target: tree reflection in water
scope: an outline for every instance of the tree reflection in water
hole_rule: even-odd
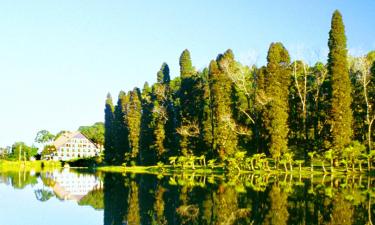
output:
[[[76,202],[80,205],[89,205],[98,210],[104,209],[104,225],[163,224],[224,224],[276,224],[280,225],[299,224],[325,224],[329,225],[338,224],[373,224],[375,188],[374,189],[375,178],[366,176],[356,175],[337,177],[333,176],[295,177],[289,174],[246,174],[234,176],[183,174],[172,174],[161,176],[142,174],[135,175],[115,173],[106,173],[104,174],[84,174],[77,176],[70,176],[79,179],[86,176],[94,176],[105,184],[97,186]],[[53,188],[59,184],[50,177],[48,172],[33,173],[29,171],[8,172],[0,172],[0,183],[11,185],[16,189],[22,189],[26,187],[34,188],[35,197],[42,203],[57,196]],[[37,183],[43,184],[42,188]]]
[[[370,200],[374,197],[373,178],[364,179],[358,176],[350,177],[316,177],[312,180],[299,177],[294,178],[290,175],[255,176],[237,177],[233,180],[219,176],[203,178],[199,176],[181,175],[166,176],[158,180],[152,175],[123,176],[114,174],[105,174],[105,202],[110,205],[105,205],[105,215],[114,219],[105,221],[105,225],[116,224],[227,224],[275,224],[279,225],[302,224],[372,224],[370,220],[374,213],[371,208],[372,204]],[[202,185],[201,181],[207,181]]]

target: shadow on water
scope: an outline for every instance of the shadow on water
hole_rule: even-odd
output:
[[[97,173],[88,173],[80,171],[35,172],[25,171],[9,172],[0,172],[0,182],[12,186],[16,189],[22,189],[26,187],[34,187],[39,181],[42,185],[34,190],[35,198],[41,202],[45,202],[55,197],[61,200],[75,200],[80,205],[87,205],[97,210],[103,210],[104,225],[165,224],[255,224],[261,225],[272,224],[282,225],[297,224],[373,224],[375,188],[374,189],[375,178],[357,175],[336,177],[332,176],[313,176],[309,178],[295,177],[289,174],[247,174],[235,176],[202,175],[188,174],[176,174],[168,176],[144,174]],[[71,187],[78,183],[81,190],[75,191]]]

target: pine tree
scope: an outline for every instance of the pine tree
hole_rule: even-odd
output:
[[[197,74],[192,64],[189,51],[184,49],[180,57],[180,69],[181,85],[178,93],[180,106],[179,127],[177,130],[180,136],[180,148],[183,155],[189,155],[194,154],[195,150],[198,146],[199,140],[199,128],[198,121],[202,111],[199,105],[202,92],[199,87],[200,82],[197,76]]]
[[[163,160],[166,156],[167,152],[169,154],[171,149],[175,147],[175,140],[174,136],[175,128],[175,113],[174,111],[170,86],[170,79],[169,68],[167,64],[163,63],[160,69],[157,74],[157,83],[153,85],[152,90],[152,99],[153,103],[152,116],[153,117],[152,124],[154,135],[154,150],[156,151],[158,160]]]
[[[231,67],[234,62],[234,57],[232,52],[229,50],[223,54],[225,55],[219,55],[216,61],[211,61],[209,68],[209,76],[211,104],[210,103],[212,112],[211,116],[212,120],[212,134],[213,139],[211,145],[214,151],[218,154],[221,159],[232,156],[234,154],[237,147],[237,135],[234,130],[236,125],[233,119],[231,108],[231,95],[232,83],[226,71],[228,71],[228,67]]]
[[[108,93],[105,105],[105,111],[104,109],[105,115],[105,136],[104,149],[105,162],[109,165],[113,164],[114,158],[114,145],[113,140],[114,136],[113,130],[114,114],[114,110],[113,101],[111,95]]]
[[[268,99],[266,93],[266,85],[268,81],[266,73],[266,67],[262,65],[262,67],[254,71],[255,81],[255,105],[254,103],[255,109],[254,108],[255,114],[254,118],[255,122],[253,128],[253,140],[256,147],[257,153],[262,152],[266,153],[268,136],[266,128],[264,121],[266,113],[266,104],[268,103]]]
[[[161,106],[157,100],[154,100],[153,102],[152,119],[153,117],[152,124],[154,139],[154,141],[153,148],[156,153],[158,160],[160,160],[165,152],[164,140],[165,138],[165,131],[164,127],[166,119],[166,116],[165,109],[162,105]]]
[[[157,74],[157,83],[164,84],[169,84],[170,82],[170,70],[168,64],[164,62],[161,67]]]
[[[352,133],[352,125],[351,96],[351,82],[349,76],[347,56],[347,52],[345,30],[341,14],[336,10],[332,16],[331,27],[328,44],[329,48],[328,63],[328,75],[331,82],[332,98],[331,100],[330,117],[329,123],[331,127],[332,147],[334,149],[341,152],[345,146],[347,146],[351,141]]]
[[[210,69],[206,68],[202,71],[201,77],[202,81],[202,101],[201,105],[202,109],[202,117],[200,121],[200,125],[201,129],[200,135],[202,140],[201,152],[199,153],[206,155],[207,159],[213,157],[212,151],[213,147],[212,145],[213,143],[213,122],[212,114],[211,99],[209,74],[209,70]]]
[[[153,131],[151,126],[152,120],[152,108],[153,108],[151,96],[152,91],[148,83],[146,82],[142,90],[141,97],[141,103],[142,109],[140,129],[140,149],[139,156],[141,165],[156,165],[155,153],[151,150],[151,146],[154,141],[153,136]]]
[[[176,137],[176,112],[174,103],[173,99],[173,95],[171,85],[170,72],[168,64],[164,63],[163,64],[158,74],[158,83],[162,85],[163,85],[164,95],[164,99],[162,103],[166,111],[166,115],[167,119],[166,119],[164,127],[165,131],[165,136],[164,145],[168,152],[168,155],[176,155],[176,146],[177,142]],[[159,82],[159,77],[160,75],[162,79]]]
[[[114,113],[114,121],[113,126],[114,136],[113,134],[114,140],[115,157],[114,161],[116,165],[120,165],[125,162],[129,160],[129,151],[130,153],[128,134],[129,136],[129,130],[127,120],[128,112],[129,96],[125,92],[121,91],[119,94],[117,105],[115,106]]]
[[[266,72],[267,80],[265,89],[268,100],[266,108],[264,121],[269,137],[269,150],[273,158],[277,159],[288,150],[288,110],[289,108],[288,103],[288,99],[290,80],[290,72],[288,68],[290,61],[289,53],[288,52],[281,43],[272,43],[270,46],[267,57],[267,67]]]
[[[127,118],[127,121],[129,129],[129,142],[131,154],[131,158],[135,159],[138,157],[139,151],[139,143],[141,119],[141,114],[142,110],[141,108],[140,91],[138,88],[134,88],[130,93],[129,104],[129,110]]]
[[[182,79],[188,78],[192,77],[195,73],[195,70],[192,64],[190,53],[188,49],[185,49],[182,53],[180,57],[179,63],[180,67],[180,75]]]

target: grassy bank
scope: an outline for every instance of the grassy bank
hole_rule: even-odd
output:
[[[272,174],[287,174],[307,177],[311,175],[350,175],[367,174],[372,176],[375,175],[372,171],[363,170],[361,171],[358,170],[354,171],[346,171],[346,168],[342,167],[335,167],[334,171],[330,171],[329,169],[324,169],[320,166],[315,166],[313,172],[310,167],[296,167],[292,170],[285,170],[281,168],[277,169],[273,168],[268,170],[264,169],[254,170],[229,170],[222,166],[209,167],[199,166],[195,166],[195,168],[189,167],[182,168],[169,165],[164,165],[162,166],[100,166],[94,169],[104,172],[125,173],[134,173],[157,174],[176,174],[181,173],[208,174]]]
[[[52,169],[61,168],[61,162],[57,161],[14,161],[0,160],[0,170],[5,171],[10,171],[23,169],[24,170],[35,170]]]

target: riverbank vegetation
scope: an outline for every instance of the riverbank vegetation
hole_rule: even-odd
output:
[[[325,173],[337,171],[352,172],[362,172],[371,170],[375,152],[372,148],[375,94],[375,51],[360,57],[352,57],[348,55],[344,24],[340,12],[334,11],[332,18],[328,43],[329,51],[327,63],[317,62],[312,66],[301,60],[292,61],[288,52],[282,43],[276,42],[271,44],[267,56],[267,65],[258,67],[243,65],[236,60],[232,51],[228,50],[211,61],[208,67],[198,71],[193,66],[189,50],[183,50],[180,59],[180,76],[171,79],[168,63],[163,63],[157,74],[157,82],[150,86],[147,82],[142,89],[136,88],[127,92],[120,91],[116,106],[110,94],[107,97],[105,107],[105,146],[104,161],[107,166],[153,166],[170,164],[174,169],[178,166],[184,169],[210,168],[210,165],[237,171],[273,170],[290,171],[307,169],[311,171],[319,170]]]
[[[40,171],[44,169],[48,170],[61,168],[61,162],[59,161],[46,161],[42,160],[30,161],[16,161],[0,160],[0,170],[1,172],[10,171],[19,171],[20,169],[25,170],[31,170]]]

